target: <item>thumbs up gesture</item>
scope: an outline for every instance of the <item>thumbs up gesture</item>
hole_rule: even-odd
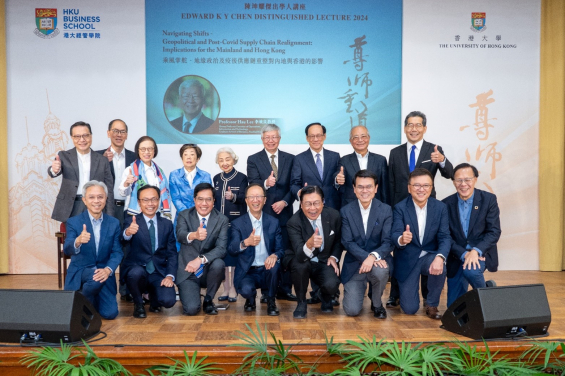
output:
[[[109,162],[112,162],[113,158],[113,152],[111,150],[111,146],[109,146],[107,150],[104,152],[104,156],[108,159]]]
[[[444,161],[445,160],[445,156],[438,151],[438,145],[435,145],[434,150],[435,151],[431,153],[431,159],[433,163],[440,163]]]
[[[136,180],[137,182],[137,177],[135,177],[132,173],[131,166],[128,171],[128,174],[126,179],[124,183],[124,187],[127,187],[134,183]]]
[[[234,196],[232,192],[231,191],[231,187],[228,186],[228,188],[225,193],[225,198],[228,200],[232,200]]]
[[[268,178],[267,178],[265,182],[266,186],[271,187],[273,187],[276,183],[276,179],[274,175],[274,171],[273,170]]]
[[[343,185],[345,182],[345,178],[343,165],[340,169],[340,170],[336,177],[336,181],[338,185]]]
[[[58,174],[60,172],[61,168],[61,162],[58,154],[57,154],[53,162],[51,167],[52,171],[54,174]]]
[[[317,228],[314,233],[311,237],[307,242],[307,247],[311,249],[315,248],[319,248],[321,247],[323,242],[323,238],[319,233],[319,229]]]
[[[410,226],[408,225],[406,225],[406,229],[403,233],[401,237],[400,242],[401,245],[405,245],[409,244],[412,240],[412,234],[410,231]]]
[[[244,245],[245,243],[246,247],[251,246],[256,246],[260,243],[261,239],[261,236],[259,235],[255,235],[255,229],[253,229],[250,235],[247,239],[244,240]]]
[[[89,242],[91,237],[91,234],[87,232],[87,229],[86,224],[83,224],[83,230],[76,239],[75,242],[75,248],[78,248],[80,245],[85,244]]]
[[[203,227],[203,223],[201,221],[200,225],[196,231],[189,233],[189,239],[192,240],[198,240],[203,241],[206,239],[207,235],[207,230]]]
[[[127,236],[131,236],[137,233],[139,228],[139,226],[136,222],[136,218],[134,215],[132,218],[132,222],[128,228],[126,229],[125,233]]]

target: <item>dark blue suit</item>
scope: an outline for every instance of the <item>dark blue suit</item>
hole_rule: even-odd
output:
[[[447,260],[448,294],[448,306],[461,295],[467,291],[469,282],[473,288],[486,287],[483,274],[485,268],[492,272],[496,272],[498,268],[498,262],[497,243],[501,235],[500,220],[500,212],[495,195],[479,189],[474,189],[472,206],[467,235],[466,237],[460,219],[458,197],[457,193],[447,197],[443,201],[447,206],[449,215],[450,231],[452,241],[451,246],[451,251]],[[485,261],[480,261],[481,269],[462,270],[463,261],[461,259],[467,250],[467,246],[479,248]]]
[[[66,228],[67,232],[64,248],[65,254],[72,257],[67,272],[64,289],[74,291],[82,290],[83,295],[93,304],[103,318],[112,319],[118,315],[118,310],[116,298],[117,290],[115,272],[123,256],[122,247],[120,243],[120,236],[121,228],[117,219],[109,215],[103,214],[100,232],[100,237],[97,254],[93,228],[88,210],[67,220]],[[81,245],[78,255],[74,247],[76,239],[83,230],[83,224],[86,224],[87,230],[91,235],[90,242]],[[92,279],[95,269],[102,269],[107,267],[111,268],[113,272],[103,284]]]
[[[320,186],[324,193],[324,206],[339,210],[341,205],[339,195],[335,185],[335,176],[338,170],[338,166],[340,158],[339,153],[323,149],[323,179],[321,179],[319,174],[310,147],[306,150],[295,157],[291,175],[291,191],[295,198],[297,198],[297,194],[300,189],[304,187],[304,184]]]
[[[247,299],[254,299],[257,287],[268,288],[268,296],[272,298],[276,296],[278,280],[278,272],[280,268],[280,264],[285,252],[282,243],[282,235],[278,220],[263,212],[261,221],[263,238],[268,255],[276,254],[278,259],[273,268],[266,270],[265,267],[252,267],[255,257],[255,246],[250,246],[241,251],[240,247],[240,243],[250,236],[253,228],[249,214],[245,214],[231,222],[231,241],[228,249],[229,253],[237,258],[234,279],[234,285],[238,293]]]
[[[338,174],[341,167],[344,166],[345,184],[339,187],[339,192],[341,196],[341,205],[344,206],[353,201],[358,201],[353,189],[353,180],[356,173],[361,169],[355,152],[341,157],[338,167]],[[375,198],[384,203],[389,204],[390,197],[389,192],[390,187],[389,183],[387,162],[386,158],[378,154],[369,152],[367,167],[368,170],[376,174],[378,179],[378,189]]]
[[[126,282],[136,304],[143,304],[142,295],[147,289],[150,293],[151,307],[163,307],[170,308],[176,303],[176,293],[174,287],[167,287],[161,286],[161,282],[167,275],[176,276],[178,265],[178,257],[173,225],[171,221],[162,217],[157,213],[153,219],[156,220],[157,232],[157,248],[154,252],[151,248],[151,241],[147,224],[143,214],[136,215],[136,222],[139,227],[138,232],[132,236],[130,240],[124,240],[130,247],[129,253],[124,260],[122,266],[121,278]],[[131,225],[133,217],[129,215],[124,222],[124,231]],[[154,272],[150,274],[146,271],[146,266],[151,260],[155,268]]]
[[[444,267],[441,275],[429,275],[429,267],[438,254],[443,256],[446,261],[451,247],[451,239],[449,233],[449,215],[445,204],[433,198],[428,198],[427,207],[426,225],[422,244],[419,239],[419,230],[416,212],[412,196],[408,197],[396,204],[394,209],[391,239],[396,248],[394,252],[394,277],[398,280],[400,288],[400,305],[405,313],[412,314],[418,310],[419,304],[418,284],[420,275],[428,275],[428,305],[432,307],[438,307],[441,293],[446,277],[446,268]],[[411,243],[405,246],[398,245],[398,239],[406,229],[406,225],[409,225],[413,236]],[[427,251],[427,255],[420,257],[421,251]]]

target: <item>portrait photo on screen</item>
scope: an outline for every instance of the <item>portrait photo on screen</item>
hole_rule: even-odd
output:
[[[189,134],[198,133],[217,133],[217,126],[215,122],[219,115],[221,106],[218,92],[212,83],[203,77],[195,75],[186,75],[177,79],[171,83],[165,93],[163,104],[164,113],[168,121],[177,131]]]

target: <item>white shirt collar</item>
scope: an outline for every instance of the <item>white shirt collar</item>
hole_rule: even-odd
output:
[[[423,139],[417,142],[418,143],[412,144],[412,143],[408,141],[407,144],[408,151],[410,152],[412,145],[415,145],[417,150],[420,151],[422,147],[423,141],[424,141]]]
[[[272,154],[273,155],[275,156],[275,159],[278,159],[278,155],[279,151],[278,148],[275,153],[271,154],[266,148],[265,150],[266,154],[269,159],[270,159]]]
[[[311,148],[309,148],[312,154],[314,159],[316,159],[316,155],[319,154],[320,154],[320,158],[323,159],[324,149],[322,148],[319,153],[315,151]]]
[[[121,157],[125,157],[125,146],[119,154],[112,146],[110,149],[113,154],[115,155],[119,155]]]
[[[368,159],[369,153],[369,151],[366,152],[365,156],[362,156],[359,152],[358,154],[355,150],[354,152],[356,155],[358,159]]]
[[[365,209],[360,201],[358,199],[358,202],[361,212],[369,212],[371,210],[372,204],[372,199],[367,209]]]
[[[255,221],[259,221],[261,222],[262,220],[263,214],[261,211],[261,215],[259,219],[258,219],[254,216],[253,215],[249,210],[248,213],[248,214],[252,223],[252,225]]]
[[[155,215],[151,218],[147,217],[144,213],[143,216],[148,226],[149,226],[149,221],[152,220],[153,220],[154,224],[155,227],[157,224],[157,215]]]

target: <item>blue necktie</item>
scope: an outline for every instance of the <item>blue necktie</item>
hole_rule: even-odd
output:
[[[198,278],[203,274],[204,264],[201,264],[200,266],[195,273],[195,276]],[[202,226],[205,230],[206,228],[206,218],[202,218]]]
[[[149,220],[149,232],[151,245],[151,249],[152,255],[155,251],[155,241],[156,243],[155,234],[155,228],[153,220]],[[146,269],[147,273],[152,274],[155,270],[154,264],[152,260],[150,260],[146,265]]]
[[[322,163],[319,152],[317,155],[316,153],[316,166],[320,176],[320,178],[323,182],[323,168]]]
[[[416,146],[414,145],[412,145],[411,150],[409,164],[410,172],[411,172],[415,169],[416,163],[415,156],[415,152]]]
[[[318,227],[316,223],[316,220],[312,220],[312,222],[311,220],[312,226],[314,230],[314,233]],[[316,257],[312,257],[311,260],[312,261],[318,262],[318,258]],[[323,244],[321,249],[320,247],[321,251],[323,248]]]

